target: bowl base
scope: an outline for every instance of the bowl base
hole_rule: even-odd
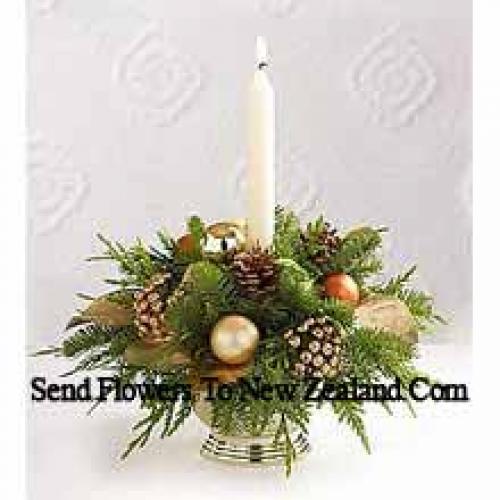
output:
[[[279,442],[275,444],[272,437],[247,437],[243,438],[230,436],[224,436],[210,433],[207,439],[203,442],[200,452],[202,457],[228,463],[260,466],[261,465],[276,465],[283,464],[285,460],[285,447],[284,442]],[[291,436],[294,449],[296,454],[296,458],[300,458],[310,451],[310,445],[305,434],[300,431]]]

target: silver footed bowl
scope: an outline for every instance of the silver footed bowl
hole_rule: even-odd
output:
[[[200,454],[205,458],[233,464],[252,465],[282,465],[285,461],[286,455],[285,440],[284,436],[277,440],[275,438],[280,422],[279,414],[274,416],[262,432],[257,435],[252,434],[242,427],[228,435],[212,425],[213,402],[206,400],[206,392],[200,391],[195,396],[193,406],[194,411],[197,416],[209,429],[209,435],[202,444]],[[306,434],[297,427],[291,426],[290,438],[295,452],[295,458],[301,458],[310,451],[310,445]]]

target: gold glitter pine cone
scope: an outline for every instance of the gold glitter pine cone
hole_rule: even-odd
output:
[[[259,247],[255,247],[250,250],[240,252],[235,254],[232,261],[231,266],[240,293],[244,296],[252,298],[256,298],[273,293],[276,289],[278,274],[278,267],[273,257],[266,248],[265,250]]]
[[[287,330],[283,336],[291,348],[297,352],[296,360],[293,366],[294,372],[297,376],[305,376],[321,378],[335,376],[342,370],[344,365],[343,355],[343,344],[345,331],[335,326],[330,318],[326,316],[309,318],[297,327]]]
[[[166,299],[169,293],[171,275],[168,271],[154,276],[145,288],[137,292],[134,297],[134,306],[135,318],[134,323],[138,330],[139,336],[146,341],[155,342],[163,342],[168,340],[172,337],[173,333],[165,322],[164,316]]]

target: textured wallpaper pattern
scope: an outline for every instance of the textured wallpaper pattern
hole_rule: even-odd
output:
[[[138,235],[151,238],[158,227],[166,226],[181,232],[185,216],[196,212],[215,220],[243,215],[245,188],[245,91],[252,68],[253,42],[259,32],[268,38],[272,54],[271,75],[277,92],[278,152],[277,165],[278,199],[306,218],[324,212],[342,227],[366,222],[391,226],[386,249],[392,270],[418,260],[421,284],[437,295],[438,304],[454,325],[442,331],[441,341],[464,341],[470,337],[471,265],[471,203],[470,2],[466,0],[318,0],[310,3],[303,0],[184,0],[178,3],[153,0],[29,0],[28,98],[29,280],[29,338],[41,342],[54,340],[76,304],[75,291],[100,292],[103,267],[84,265],[84,257],[99,251],[93,235],[99,230],[124,241]]]

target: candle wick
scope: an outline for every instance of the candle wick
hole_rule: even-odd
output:
[[[256,60],[258,69],[261,70],[268,66],[268,55],[267,46],[265,40],[262,36],[258,36],[256,42]]]

